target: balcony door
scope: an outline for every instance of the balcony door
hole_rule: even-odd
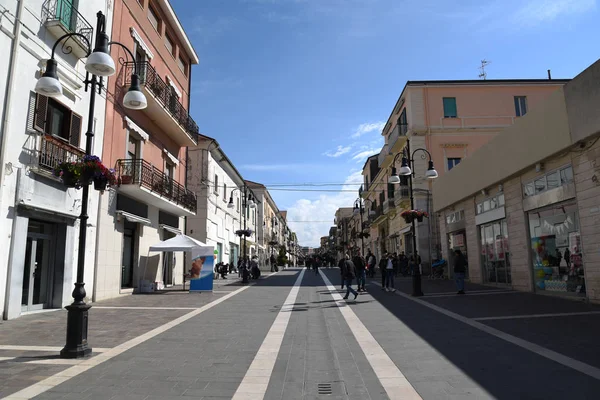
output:
[[[56,5],[56,17],[67,30],[72,32],[76,32],[77,24],[77,12],[78,0],[57,0]]]
[[[127,153],[126,156],[127,162],[122,166],[123,170],[121,172],[121,179],[123,184],[140,183],[141,165],[141,159],[140,155],[141,145],[141,141],[135,136],[131,130],[128,133]]]
[[[147,57],[145,52],[143,48],[136,43],[135,54],[135,61],[137,65],[138,73],[140,79],[140,83],[144,84],[146,80],[146,66],[145,62],[147,61]]]

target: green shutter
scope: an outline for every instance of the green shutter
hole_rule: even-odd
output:
[[[444,99],[443,97],[444,118],[455,118],[457,117],[457,113],[456,98],[452,97],[445,97]]]

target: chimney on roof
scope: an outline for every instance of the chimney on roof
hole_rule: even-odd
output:
[[[552,79],[551,75],[551,71],[549,68],[547,71],[548,76],[548,80],[551,80]]]

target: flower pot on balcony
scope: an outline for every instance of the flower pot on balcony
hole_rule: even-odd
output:
[[[73,188],[77,188],[80,186],[79,181],[76,174],[72,171],[67,170],[63,170],[60,176],[61,179],[63,183],[66,187]]]
[[[131,175],[122,175],[120,178],[120,183],[123,184],[131,184],[133,180]]]
[[[100,177],[94,177],[93,181],[95,190],[103,192],[107,188],[108,180],[107,178],[103,176],[98,176]]]

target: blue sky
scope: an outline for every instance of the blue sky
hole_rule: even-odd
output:
[[[598,5],[596,0],[419,0],[170,0],[200,57],[200,64],[192,69],[192,115],[205,135],[216,137],[245,178],[267,184],[283,184],[360,182],[360,170],[368,154],[378,152],[383,142],[380,132],[407,80],[444,79],[477,79],[480,59],[492,60],[487,69],[488,79],[515,78],[546,78],[546,69],[551,69],[554,78],[571,78],[597,59]],[[338,206],[351,206],[357,195],[353,193],[281,191],[281,187],[271,187],[271,193],[281,209],[289,210],[289,221],[329,221],[310,223],[289,222],[303,245],[318,245],[319,236],[326,235]]]

